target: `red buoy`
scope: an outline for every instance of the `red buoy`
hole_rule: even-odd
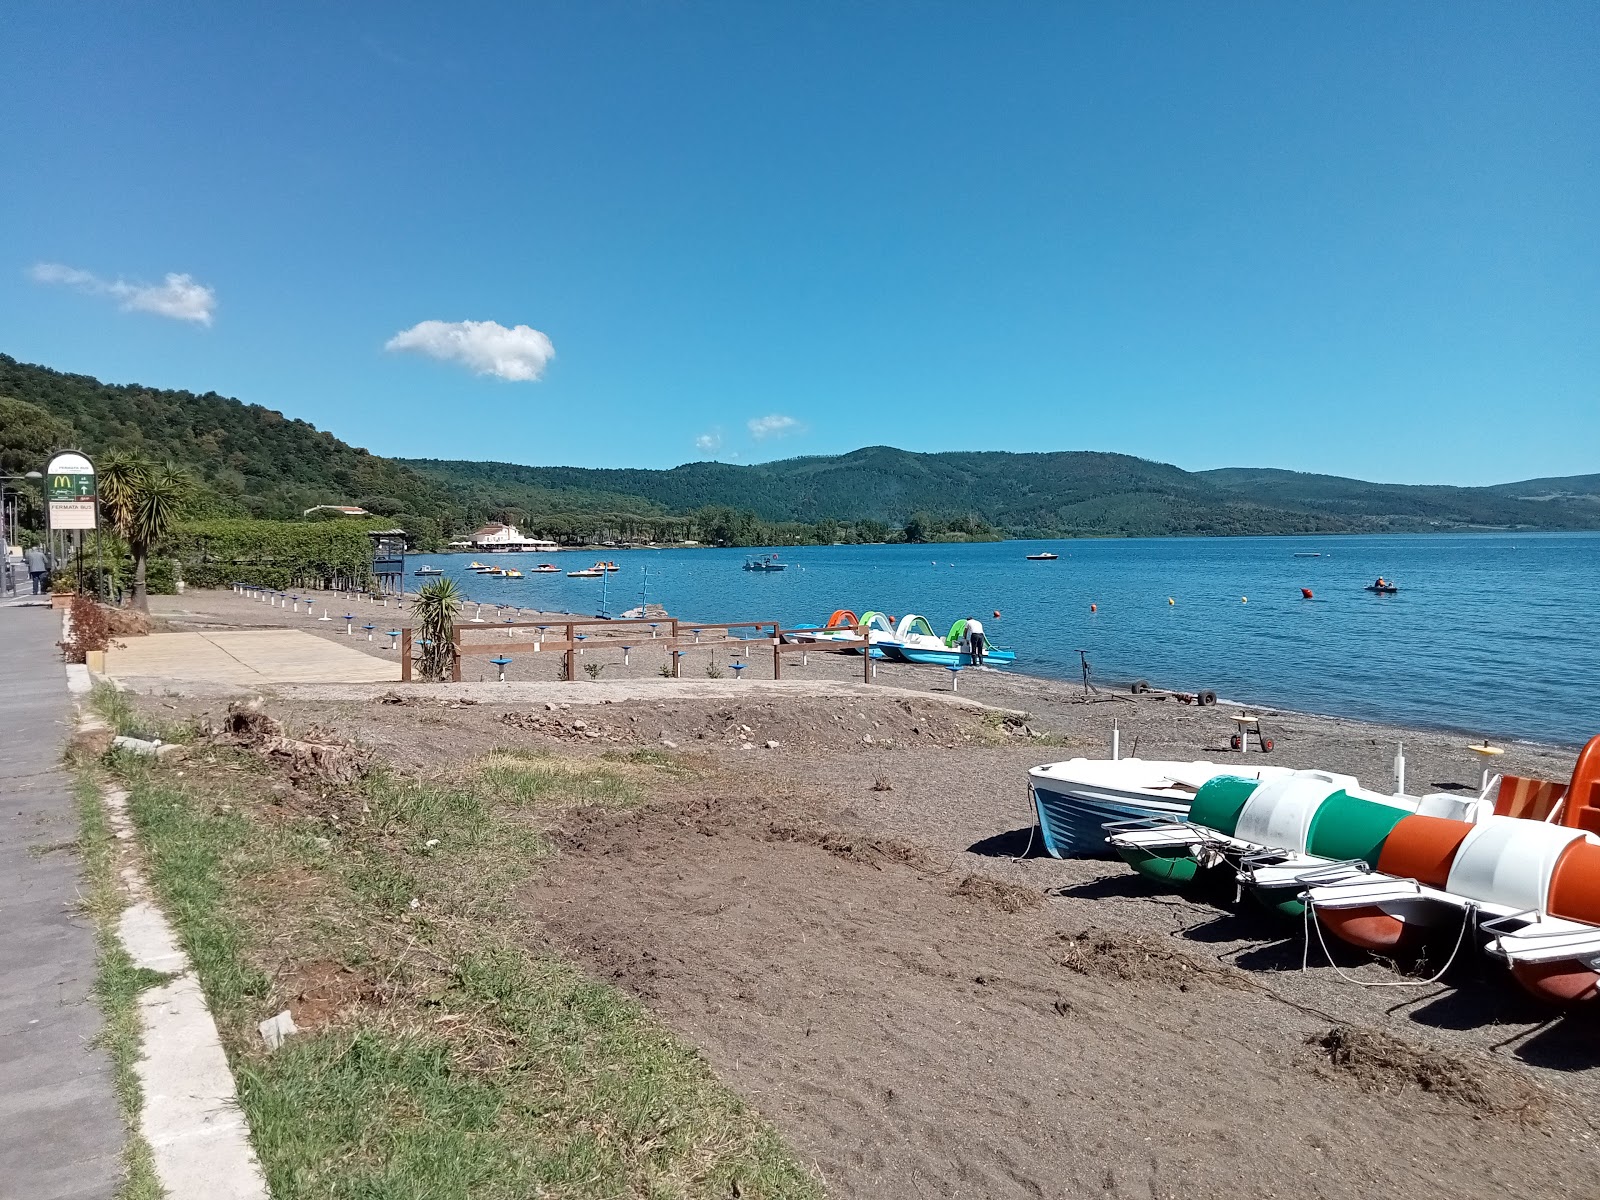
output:
[[[1313,593],[1311,589],[1302,587],[1300,590],[1303,598],[1308,599],[1313,599]]]
[[[1097,605],[1092,602],[1090,608],[1091,612],[1097,612]]]

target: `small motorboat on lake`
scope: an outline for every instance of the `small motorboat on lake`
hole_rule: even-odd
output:
[[[567,572],[567,577],[572,578],[601,578],[607,573],[599,567],[592,567],[573,571]]]
[[[1027,561],[1053,561],[1058,560],[1060,556],[1054,553],[1046,551],[1026,556]]]
[[[783,571],[787,565],[780,561],[776,553],[769,554],[746,558],[742,568],[747,571]]]
[[[417,576],[442,576],[444,573],[442,569],[431,566],[421,566],[413,573]]]

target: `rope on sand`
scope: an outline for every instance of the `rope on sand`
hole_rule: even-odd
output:
[[[1463,910],[1463,919],[1456,943],[1445,963],[1436,974],[1425,980],[1365,981],[1349,975],[1335,962],[1327,944],[1324,930],[1320,922],[1314,919],[1314,906],[1308,900],[1303,911],[1303,921],[1307,927],[1304,931],[1302,973],[1309,967],[1310,926],[1315,925],[1321,946],[1330,966],[1340,978],[1349,983],[1364,987],[1426,987],[1439,982],[1450,969],[1464,944],[1466,932],[1472,921],[1474,910],[1470,905]]]

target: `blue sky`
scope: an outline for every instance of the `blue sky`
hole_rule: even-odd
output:
[[[1600,7],[1593,4],[572,3],[271,5],[11,3],[0,21],[0,351],[109,380],[218,392],[280,409],[381,453],[591,465],[663,466],[703,457],[750,461],[889,443],[911,449],[1114,449],[1196,468],[1257,464],[1409,482],[1481,483],[1600,470]]]

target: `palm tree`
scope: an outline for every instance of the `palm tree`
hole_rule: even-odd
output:
[[[188,476],[170,463],[157,465],[136,456],[121,453],[109,455],[102,461],[97,479],[99,499],[102,509],[115,529],[127,542],[134,560],[133,605],[139,611],[148,611],[146,569],[150,549],[171,531],[192,491],[192,484]]]
[[[415,631],[419,647],[418,662],[423,678],[430,681],[443,681],[450,672],[454,650],[452,638],[454,621],[461,608],[462,594],[452,579],[442,578],[423,585],[412,605],[412,613],[416,622]]]

